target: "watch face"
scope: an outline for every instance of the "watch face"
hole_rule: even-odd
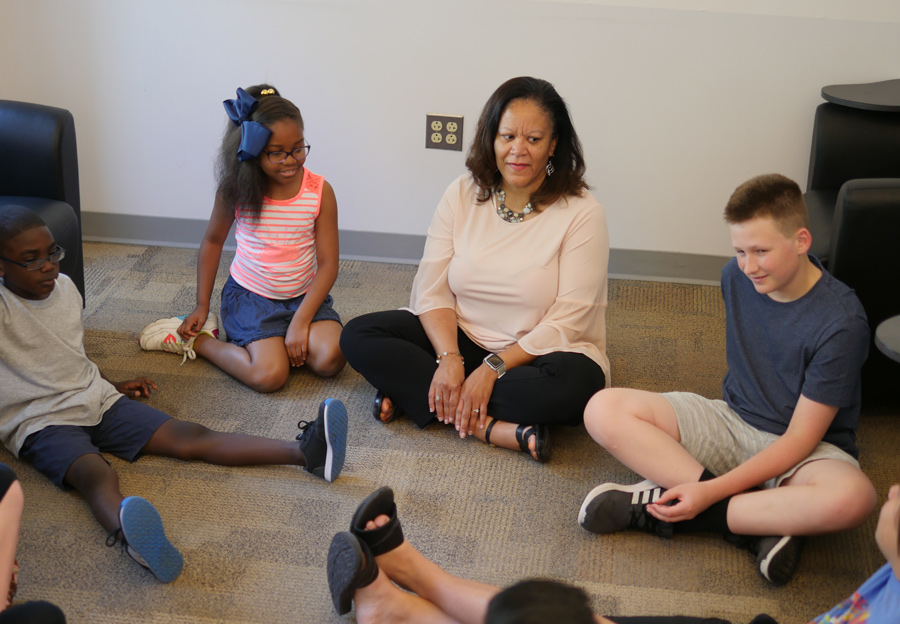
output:
[[[490,354],[485,360],[493,369],[498,369],[505,364],[501,357],[496,354]]]

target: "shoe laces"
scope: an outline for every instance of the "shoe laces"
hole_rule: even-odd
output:
[[[122,551],[126,553],[130,557],[137,563],[143,567],[149,569],[149,566],[140,554],[138,553],[130,546],[125,538],[121,528],[117,528],[107,534],[106,543],[106,547],[113,547],[118,545]]]
[[[646,505],[657,501],[665,490],[659,486],[651,489],[635,492],[632,497],[632,502],[630,510],[629,528],[632,528],[651,532],[663,537],[671,537],[673,533],[673,528],[671,523],[659,520],[646,511]]]
[[[182,366],[188,359],[195,360],[197,356],[196,352],[192,349],[196,337],[192,337],[189,341],[183,343],[182,348],[183,358],[181,364]]]
[[[300,429],[301,433],[296,436],[296,440],[302,441],[311,433],[314,421],[302,420],[298,422],[298,428]]]

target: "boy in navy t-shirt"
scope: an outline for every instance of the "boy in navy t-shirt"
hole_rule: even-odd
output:
[[[593,439],[646,480],[635,485],[601,484],[588,494],[579,512],[579,525],[596,534],[638,527],[665,536],[684,531],[716,532],[756,553],[759,572],[775,585],[788,582],[797,566],[802,536],[845,530],[860,525],[876,506],[874,486],[859,468],[855,438],[860,408],[860,370],[868,352],[869,332],[862,306],[851,290],[825,272],[817,259],[808,254],[811,242],[806,205],[796,183],[777,173],[753,178],[736,189],[724,210],[736,256],[722,270],[722,292],[725,303],[728,371],[723,382],[723,402],[688,393],[656,393],[627,389],[606,389],[595,395],[585,409],[585,424]]]

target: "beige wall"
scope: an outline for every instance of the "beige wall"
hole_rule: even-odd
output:
[[[423,149],[425,112],[464,114],[467,146],[483,102],[502,80],[527,73],[551,80],[567,100],[586,151],[589,181],[607,209],[613,248],[725,255],[731,250],[719,214],[732,188],[753,174],[778,170],[805,184],[813,112],[823,85],[900,78],[900,10],[896,2],[701,0],[546,1],[254,0],[0,0],[0,97],[40,102],[72,109],[77,123],[84,208],[96,212],[204,219],[212,201],[212,160],[226,118],[220,103],[238,87],[269,80],[302,109],[313,149],[307,166],[330,179],[338,194],[341,229],[423,235],[444,186],[463,171],[463,154]]]

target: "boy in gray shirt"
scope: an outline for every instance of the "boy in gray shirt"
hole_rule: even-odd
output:
[[[0,217],[0,439],[7,448],[62,487],[73,488],[84,497],[98,521],[109,533],[108,544],[122,543],[130,556],[164,582],[175,580],[183,566],[182,556],[166,538],[158,511],[145,498],[122,496],[116,472],[99,453],[108,452],[131,462],[144,453],[224,465],[290,464],[302,466],[308,471],[331,482],[339,475],[345,458],[347,415],[342,403],[331,398],[322,403],[316,421],[301,421],[298,442],[211,431],[200,424],[179,420],[131,398],[147,397],[158,386],[147,377],[113,384],[84,353],[81,297],[70,278],[59,273],[59,262],[65,254],[39,216],[21,206],[1,206]]]

